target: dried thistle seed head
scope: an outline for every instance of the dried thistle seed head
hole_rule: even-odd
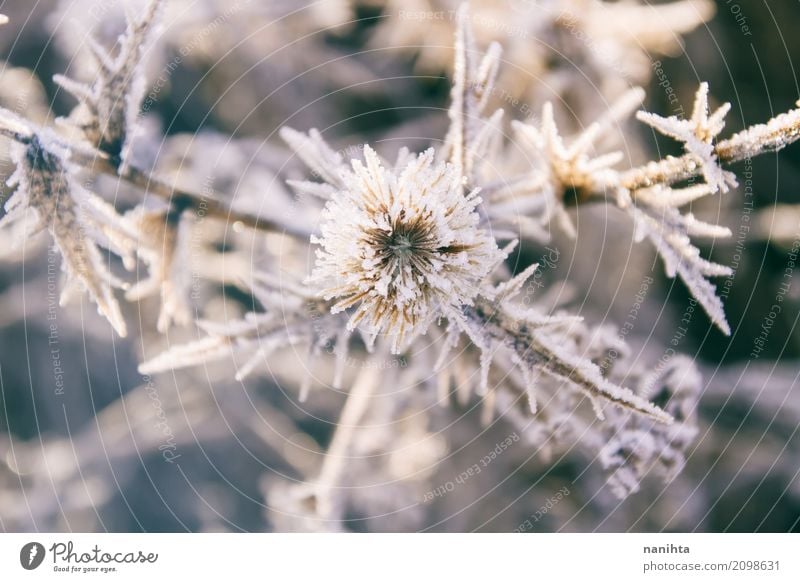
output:
[[[393,337],[393,350],[399,351],[407,338],[423,332],[434,318],[446,315],[473,301],[483,280],[503,257],[491,236],[480,228],[476,207],[480,202],[476,192],[464,196],[458,172],[449,164],[435,163],[432,149],[411,159],[403,169],[387,170],[374,151],[367,146],[363,149],[366,165],[353,160],[352,171],[343,172],[344,190],[335,193],[323,212],[322,237],[312,240],[321,246],[310,282],[321,285],[323,298],[335,300],[334,313],[358,305],[347,326],[352,329],[361,323],[369,334],[387,333]]]

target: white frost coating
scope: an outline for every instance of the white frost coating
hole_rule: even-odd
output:
[[[661,208],[678,208],[705,196],[712,194],[711,188],[706,184],[700,184],[681,188],[671,188],[662,185],[658,185],[651,188],[636,190],[636,197],[637,201],[645,203],[650,206]]]
[[[212,335],[190,343],[174,347],[139,365],[138,369],[141,374],[152,374],[164,371],[201,364],[223,358],[230,355],[232,348],[228,338],[220,336]]]
[[[622,95],[609,109],[607,113],[588,127],[567,146],[560,134],[556,123],[552,104],[548,102],[543,107],[541,121],[538,126],[517,121],[511,122],[519,144],[526,152],[533,166],[526,180],[515,185],[508,191],[497,193],[506,196],[517,194],[518,204],[526,204],[526,199],[544,200],[544,210],[539,218],[542,228],[555,221],[570,237],[576,235],[572,221],[564,205],[564,195],[567,190],[583,191],[615,189],[618,181],[618,173],[611,169],[624,158],[620,152],[614,151],[593,157],[597,141],[610,129],[628,117],[642,102],[645,94],[641,88],[634,88]],[[490,207],[490,213],[493,217],[502,218],[502,210]],[[509,215],[505,223],[516,223],[522,227],[520,219]],[[507,210],[519,212],[519,206]]]
[[[78,100],[79,104],[69,117],[61,121],[79,129],[93,146],[119,159],[123,164],[135,130],[140,108],[147,86],[147,81],[144,76],[143,59],[153,40],[159,23],[164,0],[150,0],[143,10],[142,16],[138,19],[131,10],[126,10],[127,28],[120,37],[112,53],[91,37],[86,42],[96,66],[96,76],[92,84],[86,84],[62,75],[55,75],[54,81]]]
[[[738,185],[734,173],[722,169],[716,154],[713,142],[725,126],[724,119],[730,109],[730,103],[725,103],[709,116],[708,91],[708,83],[701,83],[696,95],[691,119],[681,119],[676,116],[664,117],[651,113],[642,111],[637,112],[637,119],[649,125],[661,133],[682,142],[686,151],[696,157],[702,165],[703,175],[712,193],[719,191],[724,192]]]
[[[130,244],[130,234],[122,228],[122,220],[111,207],[73,181],[69,169],[69,154],[47,131],[32,134],[29,145],[14,144],[10,153],[16,168],[7,183],[17,189],[6,204],[7,215],[3,219],[3,225],[26,218],[27,209],[35,210],[38,220],[35,232],[47,228],[63,260],[62,267],[67,275],[67,285],[62,293],[60,304],[65,304],[72,290],[85,289],[100,311],[121,337],[126,335],[126,325],[113,291],[115,287],[122,288],[126,285],[112,275],[108,268],[98,245],[126,254],[122,249]]]
[[[327,184],[321,184],[314,182],[293,182],[292,186],[319,196],[332,193],[330,187],[340,187],[342,184],[339,172],[344,162],[341,155],[329,147],[317,129],[311,129],[307,135],[285,126],[280,132],[281,137],[290,146],[317,178],[322,180]]]
[[[736,137],[715,147],[714,138],[724,129],[724,118],[731,107],[726,103],[709,116],[708,95],[708,84],[702,83],[696,94],[692,117],[686,120],[673,117],[665,118],[641,111],[637,113],[637,118],[665,134],[684,142],[686,151],[699,162],[706,183],[679,188],[673,188],[665,184],[658,184],[630,192],[624,190],[628,202],[621,207],[633,218],[635,229],[635,240],[640,241],[647,237],[654,245],[664,262],[667,275],[671,277],[679,276],[718,328],[729,336],[731,332],[721,301],[708,277],[728,276],[733,272],[728,268],[701,258],[699,249],[694,246],[690,237],[720,238],[732,236],[728,228],[708,223],[698,219],[690,212],[683,214],[677,209],[703,197],[736,185],[735,175],[721,168],[717,152],[721,149],[739,147],[731,145]],[[724,151],[724,158],[729,161],[736,158],[728,151]]]
[[[393,171],[386,169],[374,151],[367,146],[363,149],[366,165],[353,160],[352,171],[342,172],[345,189],[335,194],[324,210],[320,237],[312,240],[319,245],[316,266],[308,282],[322,288],[322,297],[335,300],[333,313],[356,307],[347,326],[352,330],[362,322],[370,333],[385,333],[392,336],[393,351],[400,351],[417,333],[423,333],[436,317],[458,311],[462,305],[470,304],[479,291],[480,283],[504,257],[492,238],[478,226],[479,218],[476,209],[480,201],[476,191],[464,196],[457,172],[451,164],[435,163],[432,149],[410,160],[407,166]]]
[[[496,133],[502,114],[500,109],[488,119],[483,118],[483,112],[492,93],[503,49],[496,43],[491,44],[485,54],[479,58],[470,23],[468,7],[466,2],[459,7],[456,16],[455,54],[450,107],[448,111],[450,126],[442,152],[463,178],[466,186],[475,182],[479,164],[492,144],[492,135]]]
[[[621,499],[639,490],[642,481],[649,475],[654,474],[668,482],[682,470],[698,432],[695,417],[698,397],[703,391],[702,379],[691,359],[685,356],[677,356],[670,359],[662,368],[640,378],[640,392],[643,396],[652,397],[660,394],[660,399],[666,403],[666,410],[676,421],[669,425],[648,423],[643,417],[613,418],[611,422],[617,426],[597,451],[597,457],[602,466],[609,472],[608,483],[613,493]]]
[[[552,354],[551,360],[541,366],[541,370],[559,377],[569,377],[578,388],[589,398],[595,412],[600,420],[605,419],[604,414],[597,398],[601,398],[623,407],[637,411],[665,424],[670,424],[674,421],[670,415],[660,408],[638,395],[628,388],[614,384],[603,377],[600,368],[590,360],[577,357],[548,338],[544,338],[540,333],[535,340],[543,346],[543,351]],[[570,369],[569,376],[558,368],[565,365]]]
[[[754,126],[736,134],[718,145],[717,151],[723,153],[732,161],[740,160],[762,154],[766,151],[778,151],[800,138],[800,100],[795,103],[797,108],[777,116],[766,123]]]
[[[652,242],[664,262],[666,274],[670,277],[680,276],[693,296],[703,307],[710,318],[724,334],[730,335],[731,331],[725,315],[722,303],[716,293],[716,287],[706,279],[712,276],[730,276],[732,272],[728,267],[707,261],[700,256],[700,252],[691,242],[689,234],[709,236],[730,236],[730,230],[697,221],[692,214],[682,215],[673,208],[660,209],[655,212],[645,206],[637,207],[631,206],[628,210],[634,220],[637,242],[647,238]]]

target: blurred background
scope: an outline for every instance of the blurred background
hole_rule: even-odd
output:
[[[708,200],[694,211],[729,227],[734,235],[702,249],[736,271],[730,279],[717,281],[734,334],[727,338],[714,328],[680,282],[666,278],[650,247],[632,244],[632,227],[612,209],[578,209],[576,240],[556,234],[547,245],[527,244],[520,251],[522,263],[556,257],[541,274],[546,287],[569,282],[576,312],[599,324],[621,326],[636,304],[644,276],[654,278],[627,343],[654,362],[672,349],[694,359],[704,379],[698,409],[699,433],[682,473],[669,483],[647,479],[639,492],[622,501],[606,493],[594,459],[574,448],[546,458],[516,445],[452,494],[427,503],[425,493],[449,481],[515,431],[513,423],[484,430],[470,412],[449,411],[423,425],[413,413],[398,420],[392,435],[375,434],[376,449],[385,440],[407,444],[389,458],[355,467],[345,529],[357,531],[512,531],[539,512],[528,531],[800,531],[800,332],[800,281],[793,268],[800,228],[800,146],[738,166],[739,189]],[[11,251],[9,234],[0,232],[0,529],[7,531],[294,531],[306,528],[286,483],[314,473],[328,444],[343,401],[341,394],[319,390],[299,407],[289,374],[279,370],[234,383],[230,367],[222,364],[151,378],[137,374],[137,363],[167,346],[199,335],[194,328],[156,334],[157,301],[126,305],[131,337],[121,341],[85,302],[58,309],[57,326],[52,315],[54,260],[43,239]],[[276,134],[284,124],[304,131],[315,126],[339,150],[369,142],[389,159],[403,145],[419,150],[442,139],[447,129],[455,1],[439,0],[168,0],[164,25],[148,58],[148,84],[136,154],[141,163],[193,190],[234,197],[244,207],[288,208],[292,200],[282,181],[305,173]],[[559,105],[559,120],[572,129],[584,126],[626,87],[640,84],[648,90],[647,110],[687,116],[699,81],[708,81],[715,101],[732,103],[726,133],[763,121],[792,107],[800,96],[795,60],[800,56],[800,39],[793,28],[800,17],[799,3],[758,0],[682,2],[679,10],[623,19],[571,20],[593,4],[579,1],[474,0],[473,19],[479,42],[498,40],[506,47],[495,106],[505,106],[509,119],[536,116],[547,99]],[[0,9],[11,21],[0,29],[0,105],[45,125],[69,113],[75,103],[51,81],[56,72],[91,79],[85,44],[89,34],[111,45],[123,29],[121,1],[58,0],[4,0]],[[279,259],[281,241],[268,237],[263,242],[211,222],[202,226],[203,255],[193,259],[192,299],[199,318],[247,312],[252,298],[236,282],[237,274]],[[680,150],[633,123],[625,137],[626,156],[635,163]],[[108,195],[121,211],[132,206],[138,193],[117,188]],[[6,179],[12,170],[5,142],[0,145],[0,172]],[[617,9],[670,3],[606,2]],[[379,473],[383,485],[358,488]]]

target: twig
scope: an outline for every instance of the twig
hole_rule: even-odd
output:
[[[317,512],[323,517],[330,517],[334,510],[334,505],[331,495],[333,489],[339,482],[348,460],[347,454],[355,434],[360,427],[358,425],[367,409],[371,398],[378,385],[380,366],[367,366],[358,376],[350,392],[340,417],[332,440],[327,452],[316,484]],[[387,353],[386,347],[380,348],[372,357],[379,358]]]
[[[766,123],[747,128],[716,144],[714,152],[720,164],[728,165],[766,153],[775,152],[800,139],[800,110],[795,109],[777,116]],[[631,169],[621,174],[619,183],[622,187],[632,191],[658,184],[669,185],[702,175],[703,169],[702,162],[693,154],[687,153],[678,157],[669,156],[658,162],[652,162],[640,167]],[[602,194],[596,191],[594,195]]]
[[[162,198],[177,208],[183,210],[193,210],[197,213],[261,231],[281,233],[300,239],[308,240],[313,232],[275,220],[235,210],[220,200],[204,196],[169,184],[160,178],[129,164],[122,171],[108,154],[100,151],[77,147],[70,150],[70,161],[91,172],[115,177]],[[12,128],[0,126],[0,135],[26,145],[30,142],[32,136]]]

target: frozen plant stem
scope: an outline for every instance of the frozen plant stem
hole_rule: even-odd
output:
[[[123,180],[136,187],[160,197],[181,210],[191,210],[196,213],[261,231],[281,233],[303,240],[308,240],[312,233],[303,229],[268,218],[264,218],[248,213],[235,210],[219,200],[200,195],[194,192],[176,187],[153,175],[130,164],[123,169],[107,154],[96,150],[91,153],[75,147],[70,153],[70,161],[88,171],[97,174],[102,174]],[[19,133],[12,128],[0,126],[0,134],[25,145],[30,144],[30,136]]]
[[[347,455],[354,437],[359,428],[359,424],[378,385],[380,372],[380,366],[367,366],[358,375],[348,396],[320,471],[316,486],[317,513],[323,518],[331,518],[336,506],[332,498],[333,490],[338,484],[349,458]],[[387,349],[379,347],[372,357],[378,361],[387,354]]]
[[[100,157],[97,170],[110,176],[116,176],[136,186],[165,199],[178,208],[187,209],[233,223],[239,223],[247,227],[261,231],[283,233],[306,241],[312,233],[275,220],[237,211],[216,199],[210,199],[193,192],[177,188],[129,164],[119,175],[114,165],[106,158]]]
[[[717,143],[714,148],[714,153],[720,163],[728,165],[767,153],[776,152],[800,139],[800,110],[796,109],[780,115],[765,123],[751,127]],[[620,175],[619,186],[632,192],[658,184],[670,185],[700,176],[703,172],[703,162],[691,152],[678,157],[669,156],[662,160],[625,171]],[[605,198],[608,189],[603,187],[589,194],[591,199]],[[574,197],[575,202],[584,201]],[[800,101],[796,106],[800,108]]]

